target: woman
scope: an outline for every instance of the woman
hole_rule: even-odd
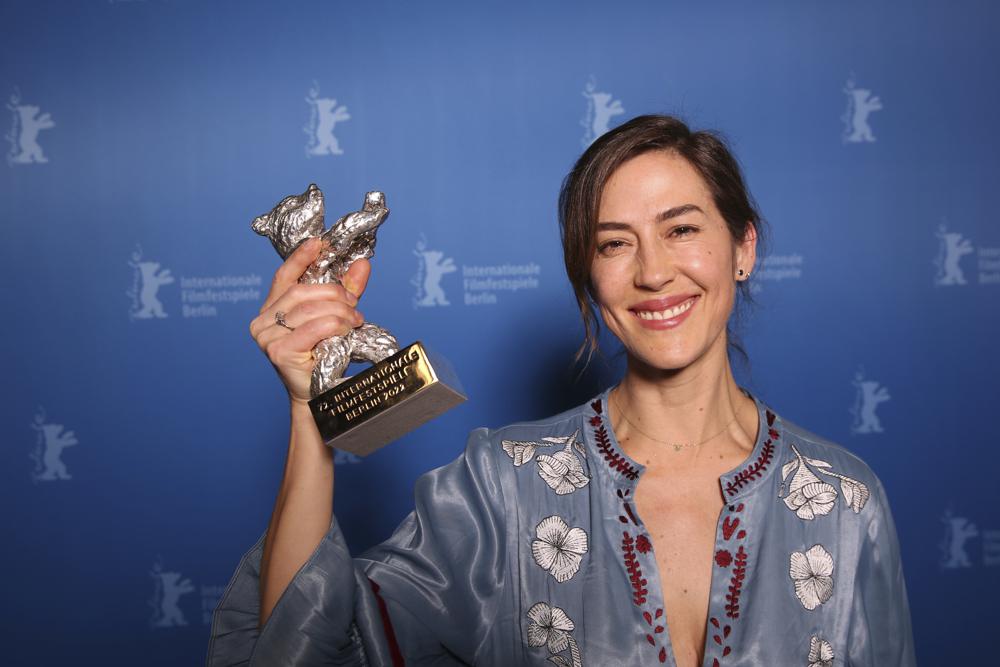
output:
[[[473,432],[463,456],[417,481],[415,509],[388,541],[352,561],[332,513],[333,455],[320,441],[306,405],[313,344],[363,322],[354,308],[367,280],[368,263],[353,265],[342,287],[294,284],[317,250],[306,243],[285,262],[251,331],[280,373],[291,397],[292,429],[284,478],[267,534],[244,558],[215,615],[210,664],[407,664],[768,666],[913,665],[914,661],[909,615],[895,532],[884,492],[874,474],[856,457],[792,424],[735,384],[727,357],[727,323],[754,267],[761,224],[734,159],[719,140],[669,117],[644,115],[599,138],[582,156],[562,187],[560,213],[566,263],[593,351],[597,334],[594,307],[628,354],[623,381],[586,404],[545,420]],[[274,323],[277,311],[285,311],[287,328]]]

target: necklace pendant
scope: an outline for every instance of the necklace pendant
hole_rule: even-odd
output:
[[[673,444],[673,445],[675,452],[679,452],[683,448],[683,444]]]

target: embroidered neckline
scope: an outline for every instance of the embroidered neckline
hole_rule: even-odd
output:
[[[758,412],[759,424],[756,442],[749,456],[734,469],[721,475],[719,480],[728,502],[745,495],[761,484],[771,471],[773,462],[777,454],[775,442],[779,439],[779,433],[775,426],[777,415],[746,389],[740,389],[755,402]],[[596,449],[606,464],[613,476],[624,478],[634,485],[646,468],[628,456],[621,447],[606,417],[610,387],[589,403],[591,414],[588,420],[591,427]]]

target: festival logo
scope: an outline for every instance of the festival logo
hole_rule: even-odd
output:
[[[426,240],[422,235],[413,251],[418,260],[417,272],[411,282],[416,288],[416,294],[413,302],[415,307],[446,306],[450,304],[441,285],[442,278],[447,274],[456,272],[457,268],[452,257],[445,257],[442,251],[427,248]]]
[[[843,90],[847,97],[847,109],[841,119],[844,123],[843,142],[848,143],[854,143],[875,142],[876,140],[869,122],[869,115],[874,111],[882,110],[883,106],[878,96],[873,96],[871,91],[867,89],[856,87],[853,75],[848,80],[846,86]]]
[[[935,284],[940,286],[965,285],[967,281],[959,261],[965,256],[974,253],[974,248],[970,240],[959,233],[949,231],[946,224],[942,222],[935,234],[939,241],[939,250],[934,262],[936,269]]]
[[[162,269],[159,262],[144,260],[141,247],[137,245],[128,263],[133,269],[133,282],[126,294],[131,300],[130,319],[166,318],[168,316],[158,296],[160,287],[173,283],[174,279],[169,269]]]
[[[600,136],[609,131],[611,119],[616,116],[624,114],[625,110],[620,100],[614,99],[611,93],[597,91],[596,80],[592,78],[585,86],[583,94],[587,101],[587,108],[586,113],[581,123],[585,130],[582,140],[582,146],[587,147]]]
[[[340,155],[344,153],[334,133],[334,129],[338,122],[348,121],[351,117],[345,105],[339,105],[336,99],[319,96],[319,86],[314,82],[305,100],[310,106],[310,116],[309,123],[303,128],[309,139],[306,148],[307,156]]]
[[[62,458],[62,453],[66,448],[79,444],[75,434],[72,430],[67,431],[63,425],[49,422],[44,408],[39,407],[30,426],[37,432],[36,443],[30,455],[35,464],[32,476],[34,481],[44,481],[67,480],[72,478]]]
[[[877,406],[890,400],[889,390],[878,382],[867,379],[863,368],[859,368],[852,383],[856,389],[855,401],[850,411],[853,416],[853,422],[851,428],[852,434],[865,434],[880,433],[884,430],[876,413]]]
[[[189,625],[179,605],[181,597],[196,590],[190,579],[182,577],[178,572],[165,571],[161,563],[157,560],[149,574],[154,580],[154,596],[149,600],[149,604],[153,609],[153,613],[150,619],[150,627],[157,628],[184,626]]]
[[[38,136],[41,130],[55,128],[55,124],[48,113],[42,113],[38,106],[22,103],[20,94],[16,89],[9,99],[7,107],[12,113],[11,127],[6,137],[11,147],[7,157],[8,164],[46,163],[48,160],[38,142]]]
[[[179,276],[179,306],[182,318],[201,318],[218,316],[221,308],[247,301],[258,304],[261,300],[262,277],[257,274],[235,275],[226,274],[203,276]],[[132,284],[126,292],[131,301],[129,315],[131,319],[168,318],[168,312],[160,298],[160,287],[174,283],[175,279],[170,270],[161,268],[161,263],[144,259],[142,248],[137,245],[128,263],[133,269]],[[172,313],[178,305],[173,300],[169,308]],[[177,298],[176,292],[171,290],[170,294]]]
[[[967,542],[971,539],[979,536],[979,531],[976,525],[964,517],[956,516],[949,510],[944,513],[942,520],[945,526],[945,535],[939,546],[941,553],[941,559],[940,564],[943,569],[949,569],[968,568],[973,566],[967,550]]]

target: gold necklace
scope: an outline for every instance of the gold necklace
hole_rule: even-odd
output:
[[[734,413],[734,417],[718,432],[711,436],[697,443],[679,443],[661,440],[650,435],[629,419],[627,415],[616,398],[612,394],[612,399],[624,420],[643,435],[653,441],[673,446],[675,452],[678,452],[687,447],[696,447],[717,437],[727,430],[735,421],[738,415],[738,411]]]

